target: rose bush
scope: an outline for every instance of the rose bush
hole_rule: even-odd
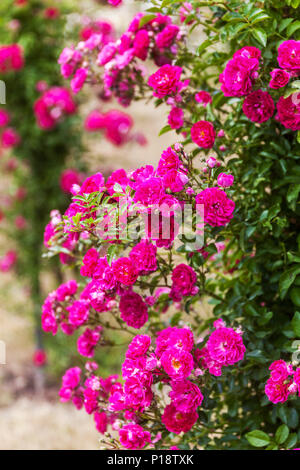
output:
[[[107,181],[98,173],[73,190],[73,200],[65,213],[52,218],[47,227],[45,240],[51,254],[62,253],[64,262],[81,267],[80,285],[63,285],[49,295],[43,306],[42,319],[43,328],[55,335],[59,329],[68,335],[84,327],[78,346],[79,354],[91,358],[98,347],[116,347],[116,340],[107,333],[121,331],[132,337],[123,363],[121,379],[114,375],[104,378],[100,375],[98,361],[88,361],[83,368],[72,368],[64,374],[60,397],[93,415],[97,429],[102,433],[111,428],[119,433],[119,440],[106,433],[103,445],[113,448],[167,448],[246,449],[253,447],[289,449],[299,446],[299,366],[296,351],[300,334],[299,291],[300,260],[299,219],[299,118],[299,27],[294,8],[300,5],[298,1],[200,2],[181,3],[166,0],[153,3],[147,13],[137,14],[123,35],[104,46],[93,37],[61,54],[62,75],[72,80],[84,67],[86,83],[96,84],[99,98],[115,97],[125,107],[136,99],[154,99],[156,106],[166,103],[172,113],[161,133],[176,129],[175,144],[163,152],[156,167],[148,165],[130,172],[116,170]],[[191,208],[191,235],[183,230],[182,211]],[[205,297],[212,306],[212,313],[204,319],[198,305]],[[147,57],[158,69],[147,74],[144,62]],[[198,30],[207,36],[199,41]]]

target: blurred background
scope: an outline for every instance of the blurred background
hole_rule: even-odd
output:
[[[0,364],[0,449],[97,449],[99,436],[91,419],[85,412],[79,412],[71,405],[60,403],[57,394],[60,387],[61,376],[67,367],[75,365],[77,360],[75,338],[66,342],[66,337],[43,337],[40,328],[41,305],[47,294],[71,275],[58,264],[43,258],[43,233],[52,209],[64,210],[70,202],[68,184],[98,171],[107,176],[117,168],[131,169],[146,164],[157,164],[162,150],[176,141],[175,133],[168,133],[158,138],[160,130],[166,125],[167,111],[162,106],[156,109],[150,103],[138,102],[126,109],[114,102],[100,103],[96,92],[87,87],[75,98],[78,106],[77,112],[49,130],[41,128],[33,111],[37,101],[53,86],[69,86],[68,81],[62,78],[57,60],[64,47],[87,37],[98,22],[110,23],[117,37],[123,33],[136,12],[141,10],[145,3],[126,0],[116,9],[105,1],[87,0],[52,1],[44,0],[1,0],[0,13],[0,79],[6,84],[6,102],[0,105],[0,339],[6,346],[6,364]],[[118,129],[116,139],[109,139],[99,132],[89,133],[84,130],[85,118],[95,109],[105,112],[117,109],[130,115],[130,134],[118,142]],[[102,353],[101,363],[103,376],[119,371],[122,354]],[[18,43],[24,56],[25,64],[17,54],[10,59],[8,47]]]

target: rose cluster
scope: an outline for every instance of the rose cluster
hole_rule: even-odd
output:
[[[0,73],[7,73],[13,71],[17,71],[21,70],[24,66],[25,60],[24,61],[23,51],[21,47],[17,44],[10,45],[4,45],[0,46]]]
[[[65,116],[74,114],[76,111],[76,105],[69,90],[63,87],[52,87],[44,92],[37,100],[34,105],[34,111],[38,125],[43,129],[50,130],[54,128]]]
[[[60,396],[63,402],[72,400],[77,408],[84,407],[88,414],[93,414],[98,431],[104,433],[109,423],[118,432],[121,445],[127,449],[140,449],[160,439],[162,434],[151,437],[153,423],[158,420],[163,424],[168,431],[177,434],[189,431],[196,423],[198,419],[197,409],[201,406],[204,398],[199,386],[205,386],[205,371],[208,367],[199,368],[199,351],[196,347],[193,334],[190,328],[168,327],[158,333],[155,347],[153,347],[151,337],[147,335],[136,335],[128,347],[122,369],[123,384],[117,380],[117,376],[110,376],[105,380],[95,374],[97,367],[96,363],[86,363],[87,379],[82,381],[80,368],[69,369],[64,376]],[[220,320],[217,330],[220,334],[220,339],[209,337],[207,347],[218,367],[233,365],[243,359],[245,348],[240,334],[229,328]],[[163,403],[160,389],[162,385],[168,395],[167,404]],[[217,375],[214,368],[208,372]]]
[[[74,196],[72,202],[63,217],[55,211],[51,214],[51,220],[45,229],[44,242],[48,249],[59,240],[62,248],[60,255],[63,264],[74,261],[73,255],[80,247],[80,254],[90,242],[91,233],[101,240],[119,246],[123,239],[121,235],[126,232],[129,217],[134,216],[136,206],[141,217],[140,222],[146,226],[139,239],[130,240],[132,244],[131,248],[121,255],[110,259],[104,251],[102,257],[95,247],[89,248],[84,255],[80,272],[88,281],[78,299],[67,308],[72,319],[74,309],[84,313],[81,324],[89,322],[89,310],[92,316],[105,311],[111,311],[118,307],[121,319],[130,327],[141,328],[149,319],[149,306],[155,308],[161,294],[158,289],[148,293],[148,285],[145,275],[149,278],[158,270],[158,250],[170,250],[179,231],[179,223],[177,219],[185,205],[189,204],[198,211],[204,210],[204,222],[212,227],[226,226],[233,216],[234,203],[227,195],[224,189],[233,183],[233,177],[224,173],[219,174],[217,184],[222,185],[223,189],[215,186],[204,189],[197,194],[190,185],[186,161],[189,159],[179,144],[170,147],[163,152],[156,168],[150,165],[127,173],[122,169],[114,171],[106,181],[100,172],[86,179],[81,186],[75,183],[68,187]],[[170,280],[171,286],[166,285],[162,294],[168,294],[169,300],[179,304],[183,298],[197,296],[199,289],[197,274],[189,264],[181,263],[176,266],[171,265],[165,268],[165,274]],[[213,179],[204,177],[203,184],[204,188]],[[72,320],[68,320],[73,326],[77,326]],[[59,321],[65,324],[65,318]]]
[[[274,404],[286,402],[290,396],[294,396],[298,393],[300,397],[300,366],[295,370],[292,364],[287,364],[284,360],[280,359],[275,361],[270,365],[269,369],[271,372],[270,377],[267,382],[265,386],[265,392],[269,400]]]
[[[99,96],[106,100],[114,95],[123,106],[128,106],[134,97],[143,89],[143,78],[146,72],[143,62],[148,58],[152,60],[158,65],[170,64],[176,55],[178,44],[181,40],[182,34],[179,27],[172,22],[170,17],[158,14],[148,22],[143,23],[144,13],[138,13],[133,19],[125,33],[117,40],[111,37],[111,31],[107,35],[99,28],[94,28],[91,35],[75,47],[65,48],[59,59],[62,75],[66,78],[71,78],[71,88],[76,94],[87,80],[98,84],[97,71],[94,66],[103,68],[101,80],[102,84],[102,91]]]
[[[261,51],[253,46],[246,46],[234,53],[233,57],[227,64],[224,71],[220,75],[221,88],[225,96],[244,97],[243,108],[244,113],[252,122],[261,123],[268,121],[274,115],[275,107],[274,101],[270,93],[259,88],[253,89],[257,87],[258,77],[260,79]],[[279,90],[287,85],[293,77],[297,77],[300,72],[300,41],[288,40],[281,43],[278,49],[277,61],[280,68],[276,68],[270,71],[271,79],[266,85],[273,90]],[[287,96],[280,96],[277,105],[277,110],[276,119],[285,127],[294,131],[300,130],[300,93],[294,91]]]
[[[116,146],[120,146],[130,141],[135,141],[144,146],[147,142],[142,133],[132,133],[133,121],[132,117],[128,114],[116,109],[109,110],[108,112],[102,112],[96,109],[88,115],[85,121],[85,129],[89,132],[94,132],[101,131],[107,140]]]
[[[11,117],[9,113],[7,111],[1,110],[0,111],[0,147],[4,150],[13,149],[11,148],[15,147],[20,144],[21,140],[20,136],[14,128],[9,126],[10,120],[11,122]]]

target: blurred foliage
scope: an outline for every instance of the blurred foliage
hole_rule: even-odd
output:
[[[37,331],[40,329],[41,302],[43,295],[41,291],[40,276],[43,264],[41,259],[44,227],[48,223],[50,211],[55,208],[64,211],[69,200],[60,189],[60,174],[67,164],[82,169],[79,157],[82,150],[78,117],[67,118],[52,130],[46,132],[37,126],[32,106],[39,96],[36,86],[37,82],[44,81],[50,86],[63,85],[57,60],[65,42],[64,30],[66,15],[71,12],[69,2],[57,2],[60,13],[58,18],[51,19],[45,18],[45,8],[54,6],[53,2],[30,0],[26,6],[16,6],[13,0],[1,0],[0,9],[0,44],[8,44],[17,43],[24,48],[25,66],[21,71],[2,74],[0,78],[5,81],[6,87],[7,103],[4,108],[12,115],[12,124],[20,135],[23,141],[13,152],[25,165],[25,171],[16,172],[15,187],[25,187],[27,194],[25,199],[16,203],[15,212],[24,216],[29,226],[28,230],[16,231],[12,225],[9,236],[16,240],[18,255],[18,273],[29,280]],[[58,263],[51,266],[61,279]],[[12,28],[12,20],[16,26]]]

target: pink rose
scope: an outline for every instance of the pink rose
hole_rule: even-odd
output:
[[[182,72],[182,68],[178,66],[174,66],[166,64],[161,67],[153,74],[149,78],[148,83],[154,90],[153,95],[159,98],[176,94],[179,90],[181,85],[180,78]]]
[[[196,197],[196,204],[200,204],[204,206],[204,222],[212,226],[220,226],[227,225],[232,218],[235,207],[234,201],[230,200],[225,192],[217,188],[208,188],[199,193]]]
[[[191,131],[191,135],[192,141],[202,148],[212,148],[214,144],[215,140],[215,132],[214,127],[211,122],[206,121],[202,120],[204,121],[199,121],[192,126]]]
[[[234,176],[229,174],[221,173],[218,176],[217,181],[218,185],[225,188],[225,187],[229,187],[233,185],[234,180]]]
[[[141,449],[151,442],[151,435],[148,431],[144,431],[144,430],[140,425],[136,424],[127,424],[122,427],[119,431],[120,443],[127,449],[133,450],[137,450]]]
[[[282,95],[277,103],[278,121],[285,127],[294,131],[300,130],[300,92],[298,92],[293,94],[286,98],[285,99]]]
[[[300,41],[292,40],[287,40],[280,45],[278,49],[278,63],[280,67],[289,71],[296,72],[300,72]]]
[[[270,74],[272,79],[271,80],[269,84],[270,88],[274,89],[278,89],[287,85],[290,79],[291,75],[287,71],[280,69],[275,69],[270,72]]]
[[[249,94],[245,99],[243,105],[243,111],[246,116],[253,122],[261,123],[265,122],[271,118],[274,114],[275,106],[272,98],[269,93],[261,90],[256,90]]]

